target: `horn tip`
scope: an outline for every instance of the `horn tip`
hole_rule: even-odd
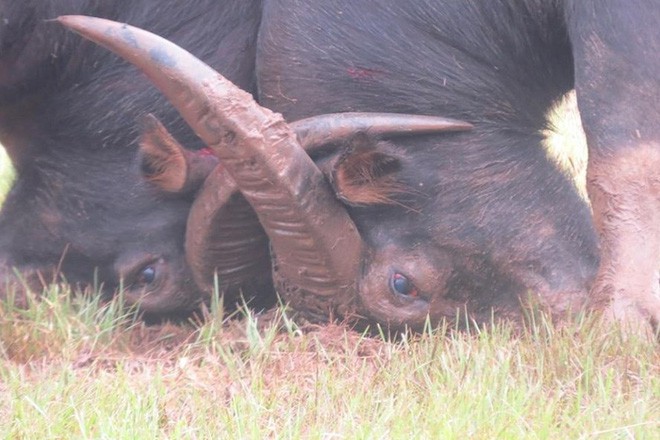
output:
[[[125,24],[115,22],[105,19],[96,17],[81,15],[61,15],[53,20],[67,28],[88,38],[93,39],[91,35],[107,30],[105,29],[114,28],[118,26],[125,26]]]
[[[74,27],[83,24],[87,20],[91,19],[91,17],[84,16],[80,15],[60,15],[52,21],[56,21],[67,27]]]

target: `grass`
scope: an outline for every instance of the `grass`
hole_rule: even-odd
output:
[[[559,328],[541,319],[520,334],[502,323],[487,331],[452,332],[445,329],[395,340],[369,337],[339,325],[297,327],[281,309],[265,315],[246,314],[240,319],[227,320],[220,311],[212,311],[206,322],[197,324],[147,326],[115,303],[101,304],[91,295],[85,298],[52,286],[41,301],[32,301],[22,310],[8,301],[0,301],[0,433],[5,438],[164,438],[540,438],[656,438],[660,425],[660,353],[650,341],[622,336],[619,330],[588,317]]]

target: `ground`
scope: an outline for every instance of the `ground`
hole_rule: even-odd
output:
[[[262,316],[248,313],[233,318],[213,309],[203,321],[149,326],[114,303],[102,305],[90,297],[82,298],[64,289],[51,289],[42,300],[31,302],[27,309],[18,309],[9,301],[0,302],[0,431],[8,438],[514,438],[655,438],[660,426],[660,352],[651,341],[625,337],[618,329],[587,316],[559,328],[538,316],[530,317],[528,328],[519,333],[502,323],[490,329],[456,332],[445,327],[417,335],[403,335],[394,340],[374,331],[369,337],[337,323],[323,326],[297,325],[281,309]]]

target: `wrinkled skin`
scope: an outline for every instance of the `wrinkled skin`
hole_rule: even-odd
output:
[[[102,284],[109,293],[123,283],[128,303],[138,303],[143,311],[152,315],[194,309],[202,296],[192,280],[183,252],[186,221],[193,193],[173,194],[142,178],[138,145],[140,116],[153,112],[179,141],[193,150],[203,146],[171,107],[136,70],[113,55],[69,33],[56,23],[44,21],[62,14],[81,13],[125,21],[150,29],[194,50],[196,54],[248,91],[253,89],[254,44],[260,13],[256,0],[196,1],[194,7],[179,1],[26,1],[0,0],[0,138],[17,171],[17,179],[0,213],[0,276],[4,281],[14,266],[35,281],[38,274],[48,282],[56,272],[69,282]]]
[[[609,302],[609,312],[633,323],[660,319],[658,272],[660,265],[660,121],[659,112],[660,36],[657,31],[660,9],[653,1],[510,1],[456,2],[380,0],[377,4],[339,0],[268,0],[265,5],[257,55],[257,73],[260,102],[292,120],[318,113],[350,111],[382,111],[440,114],[474,123],[474,131],[452,135],[428,136],[372,145],[398,164],[390,176],[403,190],[380,195],[392,203],[375,202],[366,185],[354,182],[331,155],[325,168],[326,176],[345,175],[334,185],[366,242],[358,288],[361,303],[357,312],[384,324],[421,326],[428,312],[433,319],[455,314],[464,304],[477,320],[488,319],[491,307],[505,313],[516,308],[518,301],[531,295],[557,315],[582,306],[588,299]],[[544,112],[554,101],[575,86],[590,149],[589,189],[603,253],[599,271],[598,245],[588,210],[574,194],[568,183],[543,156],[538,132],[545,127]],[[349,154],[343,163],[361,163],[350,144],[337,154]]]

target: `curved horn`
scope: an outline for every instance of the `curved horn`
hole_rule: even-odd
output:
[[[308,153],[312,153],[316,147],[343,140],[358,132],[364,132],[376,136],[424,134],[444,132],[457,132],[470,130],[474,127],[467,122],[443,117],[407,114],[349,112],[345,113],[325,114],[303,119],[290,123],[291,129],[295,131],[300,143]]]
[[[234,85],[208,66],[168,41],[140,29],[102,19],[78,16],[62,16],[58,21],[86,37],[108,48],[140,68],[180,112],[192,129],[213,149],[257,214],[269,237],[278,259],[278,270],[297,286],[317,295],[333,296],[331,307],[353,302],[355,298],[355,284],[360,268],[362,240],[346,210],[335,198],[322,174],[298,143],[296,137],[282,117],[256,104],[251,96]]]

